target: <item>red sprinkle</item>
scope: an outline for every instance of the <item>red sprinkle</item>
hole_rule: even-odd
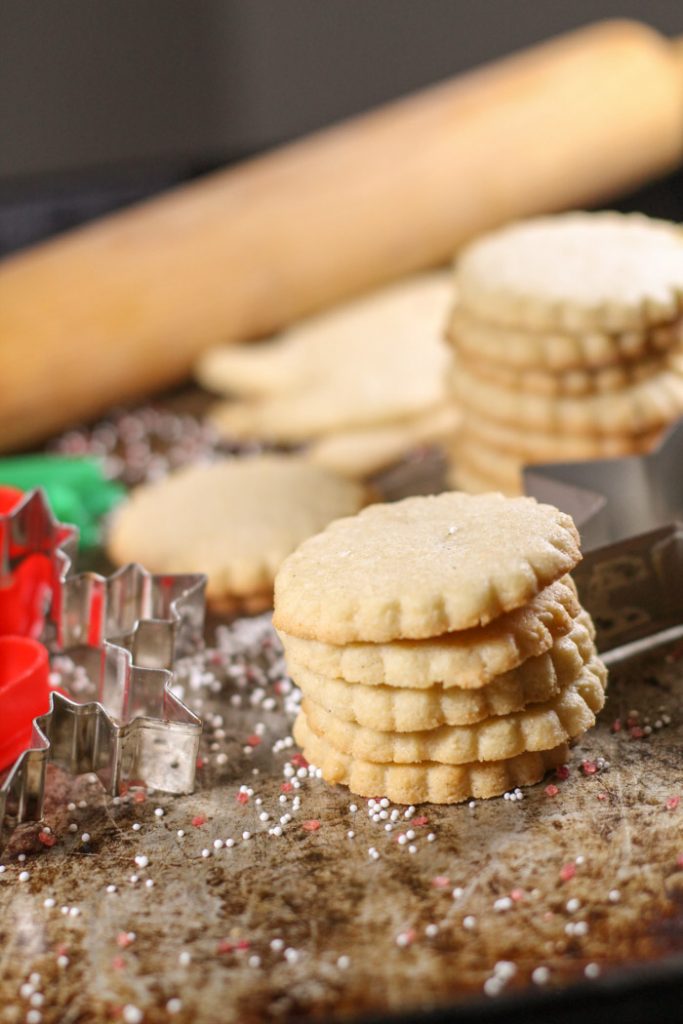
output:
[[[127,932],[119,932],[116,939],[117,944],[120,948],[124,949],[131,945],[134,940]]]
[[[630,729],[630,735],[632,739],[638,739],[643,738],[644,732],[641,727],[636,725]]]
[[[622,723],[620,718],[616,718],[611,725],[611,729],[612,733],[617,733],[621,732],[622,728]]]
[[[198,815],[193,817],[191,823],[194,827],[198,827],[202,826],[206,823],[207,819],[204,815]]]
[[[125,960],[119,956],[115,956],[112,961],[112,967],[116,970],[121,970],[125,968]]]
[[[249,801],[249,796],[246,792],[240,791],[236,796],[236,801],[243,805],[247,804]]]
[[[545,793],[550,797],[556,797],[559,793],[559,789],[556,785],[551,783],[545,787]]]
[[[134,793],[133,799],[133,803],[140,804],[146,800],[146,794],[143,790],[139,790]]]
[[[305,831],[314,832],[321,828],[321,821],[314,819],[302,822],[302,827]]]
[[[201,757],[197,757],[196,762],[196,766],[198,770],[200,770],[204,768],[205,762],[204,758],[200,756]]]
[[[234,951],[235,946],[231,941],[227,940],[221,940],[217,946],[217,953],[222,954],[230,953]]]
[[[246,743],[252,747],[256,747],[260,745],[262,741],[262,739],[259,735],[255,734],[251,734],[251,735],[247,737]]]
[[[597,794],[597,799],[601,801],[605,801],[607,798],[607,794],[603,792],[601,792]]]
[[[683,869],[683,853],[682,853],[677,856],[676,862],[677,866],[678,867],[682,869]]]
[[[442,889],[450,887],[450,881],[448,877],[441,875],[437,875],[432,880],[432,886],[438,889]]]
[[[38,835],[38,840],[45,846],[49,848],[54,846],[57,841],[57,837],[48,832],[41,831]]]
[[[412,818],[410,822],[412,826],[418,826],[418,827],[427,825],[429,820],[426,816],[417,816],[419,817]]]
[[[514,888],[510,893],[510,898],[516,902],[523,901],[525,897],[524,891],[518,888]]]
[[[251,944],[249,940],[245,939],[239,939],[234,947],[238,950],[246,950],[250,948]]]
[[[582,761],[581,767],[584,774],[588,776],[593,775],[597,773],[598,769],[597,763],[589,760]]]
[[[555,772],[556,776],[559,780],[564,781],[569,777],[570,771],[568,765],[560,765]]]
[[[576,868],[575,864],[570,862],[562,866],[559,873],[561,881],[568,881],[574,878],[576,874]]]
[[[300,753],[295,753],[291,758],[291,763],[294,767],[299,768],[309,768],[309,763],[305,757]]]
[[[676,810],[680,803],[680,796],[672,796],[666,799],[665,805],[666,809],[670,811]]]
[[[294,787],[290,782],[283,782],[281,785],[281,792],[286,793],[292,792]]]

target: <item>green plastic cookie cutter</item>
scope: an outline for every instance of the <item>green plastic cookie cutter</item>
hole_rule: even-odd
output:
[[[122,484],[106,479],[101,461],[93,457],[35,454],[0,459],[0,484],[9,485],[27,491],[39,486],[44,489],[56,518],[63,522],[75,524],[79,529],[81,545],[87,548],[97,547],[101,540],[101,520],[125,495],[126,491]]]

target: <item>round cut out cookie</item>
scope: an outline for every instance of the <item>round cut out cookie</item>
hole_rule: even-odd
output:
[[[155,483],[139,487],[119,509],[111,527],[107,545],[109,555],[118,565],[137,560],[154,573],[204,572],[208,575],[207,594],[208,601],[235,611],[242,603],[252,608],[269,606],[274,576],[283,560],[299,543],[337,517],[350,514],[362,507],[366,494],[361,486],[310,464],[300,456],[262,455],[191,466]]]
[[[308,727],[305,716],[302,712],[295,722],[294,737],[310,763],[321,769],[323,778],[330,784],[344,784],[355,794],[366,797],[385,795],[393,802],[407,804],[433,803],[438,804],[458,803],[471,798],[485,799],[501,795],[517,786],[530,785],[540,781],[547,772],[567,762],[570,748],[564,743],[549,751],[527,752],[504,761],[460,765],[447,765],[432,763],[413,765],[382,764],[353,759],[338,751]]]
[[[583,435],[608,435],[640,434],[656,430],[678,418],[683,412],[683,375],[673,368],[666,367],[646,379],[614,392],[577,397],[553,397],[510,390],[478,376],[471,367],[458,363],[452,375],[454,393],[464,409],[512,426],[539,431],[545,430]]]
[[[447,335],[457,351],[470,358],[518,371],[541,370],[563,373],[587,369],[600,369],[631,364],[644,358],[660,358],[683,343],[683,318],[679,317],[674,321],[641,330],[611,334],[597,330],[578,334],[556,331],[545,332],[499,325],[474,316],[458,304],[452,312],[447,330]]]
[[[487,625],[423,640],[400,640],[387,643],[353,643],[338,645],[301,639],[279,631],[288,664],[293,672],[303,669],[315,675],[371,686],[386,685],[395,688],[429,689],[436,681],[444,688],[476,689],[485,686],[495,678],[515,668],[528,659],[547,652],[556,640],[571,631],[580,609],[573,580],[567,576],[545,588],[527,604],[496,619]]]
[[[402,638],[419,639],[488,623],[500,615],[526,604],[542,589],[571,570],[580,559],[578,534],[570,516],[530,498],[507,499],[498,494],[476,496],[449,492],[437,496],[415,497],[391,504],[373,505],[357,516],[336,521],[328,529],[305,542],[283,564],[275,581],[275,627],[292,635],[339,645],[357,641],[384,642]]]
[[[525,462],[565,461],[584,459],[610,458],[647,452],[657,444],[661,437],[661,429],[640,434],[604,435],[574,435],[521,429],[511,424],[503,424],[483,416],[468,411],[464,434],[502,452],[507,452]]]
[[[465,764],[470,762],[503,760],[524,752],[551,749],[581,735],[595,724],[595,715],[603,708],[606,670],[598,658],[594,657],[581,671],[579,677],[548,702],[505,716],[490,718],[472,725],[460,726],[442,726],[429,730],[410,732],[386,732],[372,729],[338,718],[308,697],[303,700],[302,709],[310,729],[340,751],[355,759],[384,763],[413,764],[427,761],[446,764]]]
[[[438,683],[426,689],[398,688],[384,685],[370,686],[316,675],[288,659],[290,674],[305,695],[337,717],[380,732],[410,732],[435,729],[443,725],[462,726],[471,725],[491,717],[505,715],[520,711],[529,705],[549,701],[580,675],[584,666],[596,653],[589,626],[580,616],[571,632],[557,640],[550,651],[527,660],[517,668],[494,679],[486,686],[476,689],[445,688]]]
[[[505,227],[472,243],[462,253],[457,265],[457,285],[459,300],[465,309],[486,321],[536,330],[560,329],[572,332],[643,330],[652,325],[677,319],[683,307],[683,237],[676,225],[635,214],[603,213],[575,213],[532,219]]]

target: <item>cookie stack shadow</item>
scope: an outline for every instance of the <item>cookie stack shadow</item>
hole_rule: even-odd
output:
[[[683,413],[683,319],[680,312],[683,293],[683,236],[674,225],[636,215],[600,214],[569,214],[529,221],[488,235],[463,251],[456,270],[457,302],[450,315],[448,334],[454,352],[453,391],[462,411],[462,428],[448,445],[450,485],[476,493],[496,489],[509,494],[521,494],[523,465],[616,457],[645,452],[655,446],[663,430]]]
[[[385,796],[398,803],[450,803],[493,796],[536,782],[568,759],[569,745],[591,727],[604,702],[606,671],[596,652],[592,622],[580,604],[568,572],[580,557],[569,518],[527,498],[507,499],[499,495],[449,494],[372,507],[354,518],[337,522],[290,557],[276,580],[276,625],[284,646],[289,673],[303,692],[302,708],[294,728],[295,740],[328,782],[345,784],[358,796]],[[320,603],[328,593],[340,616],[336,625]],[[416,566],[435,567],[442,564],[426,582]],[[469,592],[461,601],[458,593],[470,576]],[[378,538],[374,557],[370,546],[373,535]]]

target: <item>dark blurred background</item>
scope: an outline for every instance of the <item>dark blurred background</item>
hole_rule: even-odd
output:
[[[426,0],[31,0],[0,0],[0,253],[7,253],[37,239],[222,164],[230,162],[514,50],[600,18],[632,16],[670,35],[683,35],[683,0]],[[675,175],[620,203],[683,220],[683,175]]]

